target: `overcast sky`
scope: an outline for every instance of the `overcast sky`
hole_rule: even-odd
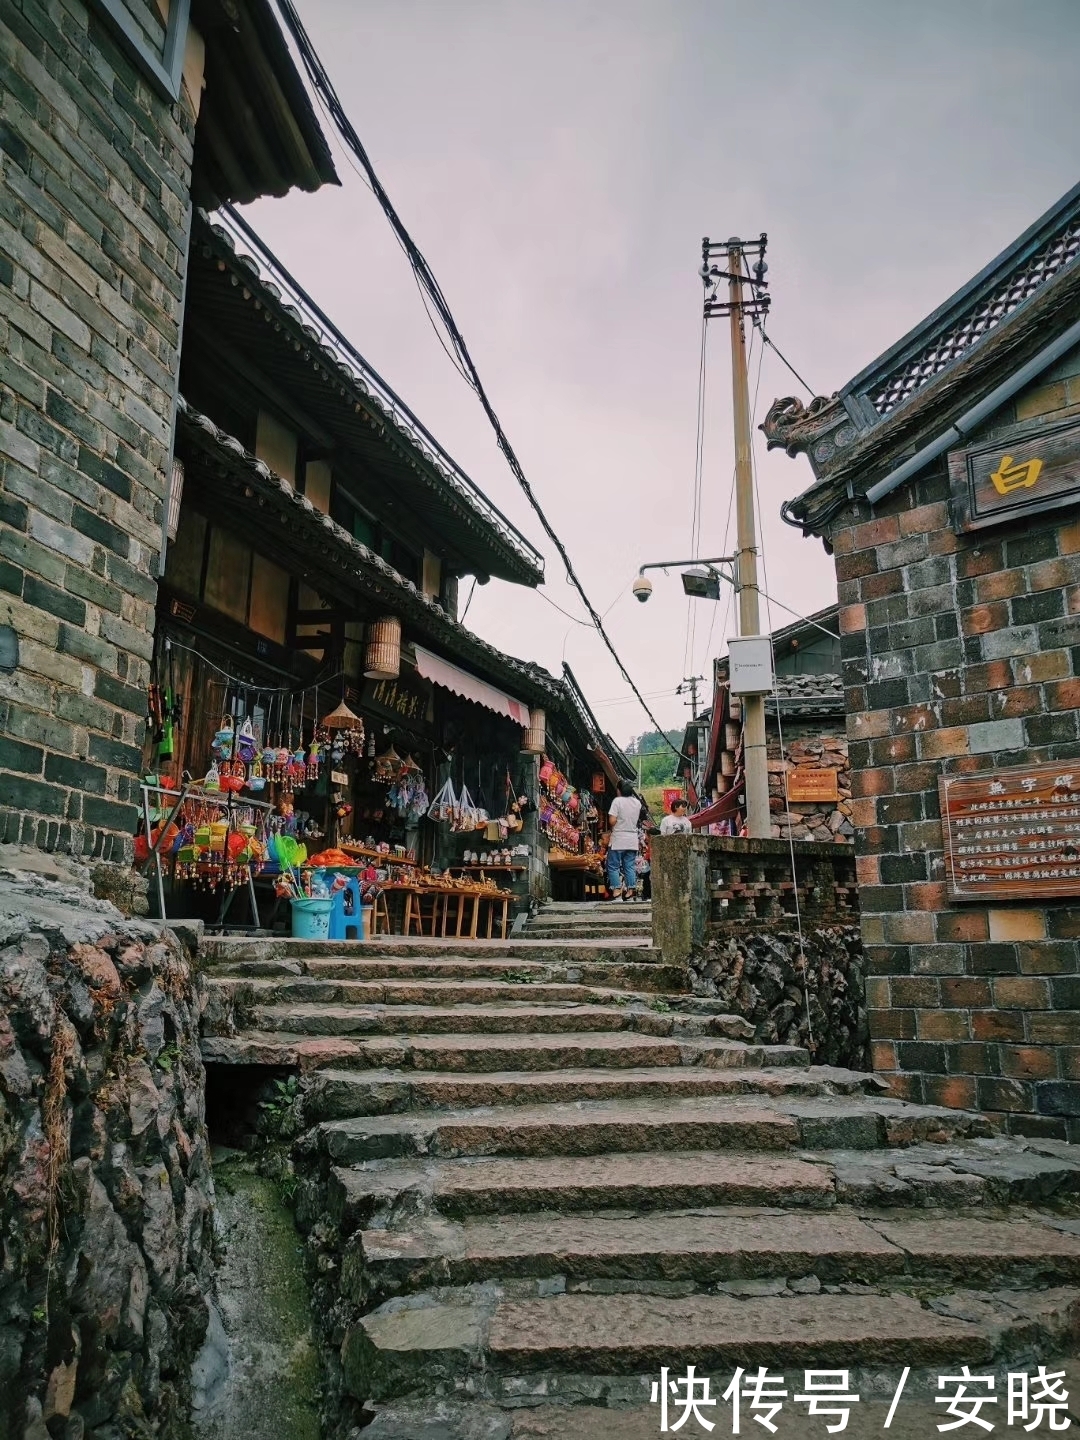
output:
[[[1080,58],[1080,0],[670,0],[301,0],[300,12],[387,190],[441,283],[512,443],[637,683],[666,727],[688,714],[673,692],[684,675],[703,674],[734,628],[727,605],[696,601],[693,654],[678,573],[656,574],[654,598],[642,607],[628,589],[639,564],[689,554],[702,290],[698,274],[701,238],[768,233],[773,339],[819,394],[833,392],[964,282],[1079,179],[1077,69]],[[378,206],[336,147],[343,187],[251,206],[247,215],[291,270],[493,500],[543,549],[539,527],[498,452],[479,404],[452,368],[430,329],[409,269]],[[649,726],[593,631],[560,615],[537,594],[496,581],[476,590],[466,623],[504,650],[557,671],[568,660],[605,726],[622,743]],[[766,590],[805,615],[836,598],[832,564],[820,545],[781,523],[778,505],[810,484],[809,462],[766,451],[757,435]],[[701,554],[727,553],[732,454],[727,322],[713,321],[708,347]],[[774,398],[799,388],[768,351],[760,371],[756,422]],[[583,614],[554,554],[548,554],[546,596],[575,616]],[[775,608],[773,629],[792,618]]]

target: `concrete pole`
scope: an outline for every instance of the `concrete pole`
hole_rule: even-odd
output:
[[[757,551],[747,364],[742,306],[743,288],[743,250],[737,241],[730,241],[728,255],[735,448],[735,476],[740,636],[760,634]],[[769,838],[771,831],[765,725],[765,696],[748,694],[743,697],[743,742],[748,835],[752,838]]]

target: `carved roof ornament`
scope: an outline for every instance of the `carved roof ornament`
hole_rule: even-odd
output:
[[[829,397],[815,396],[807,406],[797,397],[789,396],[774,401],[760,427],[766,437],[768,449],[784,448],[789,456],[794,458],[801,452],[810,452],[818,440],[844,418],[846,413],[837,393]]]

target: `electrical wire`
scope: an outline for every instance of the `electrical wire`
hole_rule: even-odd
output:
[[[474,577],[467,601],[461,614],[458,618],[458,622],[463,624],[476,591],[477,583],[476,577]]]
[[[759,330],[764,344],[769,345],[789,371],[799,382],[812,398],[818,393],[804,380],[775,344],[764,328],[764,323],[760,318],[755,316],[754,320],[755,328]]]
[[[559,556],[569,578],[578,593],[594,627],[609,652],[618,669],[656,730],[664,733],[618,653],[575,570],[565,546],[541,506],[487,394],[466,343],[433,271],[398,215],[371,162],[296,11],[293,0],[278,0],[279,9],[296,46],[310,83],[323,100],[340,135],[362,165],[371,188],[406,255],[420,286],[429,299],[445,330],[446,336],[487,416],[506,462]],[[673,752],[682,759],[680,751],[672,744]]]

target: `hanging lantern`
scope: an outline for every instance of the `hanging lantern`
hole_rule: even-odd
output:
[[[321,721],[322,728],[332,731],[342,729],[347,730],[356,728],[362,724],[359,717],[354,713],[343,699],[340,704]]]
[[[364,673],[366,678],[375,680],[396,679],[400,672],[401,640],[401,622],[397,617],[388,616],[375,621],[369,628],[364,661]]]
[[[523,751],[527,753],[539,754],[544,752],[546,745],[546,714],[544,710],[535,708],[530,711],[530,726],[524,731]]]

